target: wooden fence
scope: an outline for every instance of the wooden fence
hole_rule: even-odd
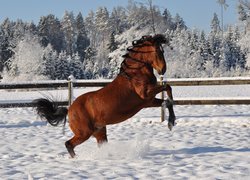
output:
[[[13,84],[0,83],[0,90],[2,90],[0,93],[5,93],[4,89],[5,90],[16,90],[20,89],[24,90],[29,89],[57,89],[59,88],[64,89],[68,89],[69,95],[69,100],[65,101],[57,102],[61,105],[65,105],[66,106],[71,103],[73,87],[75,88],[86,87],[102,87],[106,85],[112,81],[108,81],[110,80],[104,81],[95,81],[91,80],[81,81],[82,80],[74,81],[70,80],[68,81],[63,81],[48,82],[30,83],[17,83]],[[221,78],[211,79],[207,78],[205,79],[170,79],[165,82],[172,86],[201,86],[222,85],[243,85],[250,84],[250,78]],[[175,105],[210,105],[225,104],[229,105],[234,104],[250,104],[250,97],[245,99],[240,98],[236,99],[237,98],[227,99],[223,98],[223,99],[216,98],[212,99],[176,99],[174,102]],[[31,101],[24,101],[1,103],[0,99],[0,108],[23,107],[33,107],[34,103]]]

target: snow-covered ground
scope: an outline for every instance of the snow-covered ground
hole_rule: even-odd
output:
[[[212,106],[175,106],[177,118],[177,126],[170,132],[167,127],[167,122],[160,123],[160,108],[147,109],[143,110],[129,120],[119,124],[108,126],[108,135],[109,143],[99,149],[93,137],[76,148],[77,156],[74,160],[70,158],[63,144],[73,135],[66,124],[66,134],[62,135],[62,127],[53,127],[40,120],[31,108],[0,109],[0,175],[1,179],[88,179],[250,179],[250,106],[246,105],[216,105]],[[250,97],[250,88],[248,84],[243,86],[181,87],[173,87],[173,91],[176,98],[197,97]],[[0,101],[33,99],[49,93],[58,99],[64,99],[68,96],[66,91],[59,90],[46,92],[29,91],[31,92],[0,90]],[[74,92],[76,96],[90,89],[79,89]]]

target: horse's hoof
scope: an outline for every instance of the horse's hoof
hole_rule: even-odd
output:
[[[73,158],[75,157],[75,154],[73,150],[68,150],[69,153],[72,159]]]
[[[75,156],[75,153],[72,147],[68,141],[65,143],[65,145],[67,150],[71,157],[72,158],[76,157]]]
[[[175,116],[171,118],[169,118],[168,123],[168,127],[170,131],[174,128],[172,127],[176,125],[175,119],[176,121],[176,117]]]
[[[174,125],[170,122],[168,122],[168,127],[170,131],[171,131]]]

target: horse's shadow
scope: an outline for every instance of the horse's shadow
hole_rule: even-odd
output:
[[[153,152],[152,151],[152,155],[162,155],[181,154],[194,155],[210,153],[230,152],[250,152],[250,148],[245,148],[235,149],[218,146],[214,146],[216,147],[201,147],[185,148],[174,150],[157,150]]]
[[[42,126],[46,126],[47,124],[47,122],[41,122],[43,121],[39,122],[37,121],[35,122],[22,122],[15,124],[0,124],[0,129],[5,128],[26,128],[31,127]]]

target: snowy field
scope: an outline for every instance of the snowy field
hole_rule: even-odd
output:
[[[74,160],[70,158],[63,143],[73,135],[66,124],[66,134],[62,135],[62,127],[53,127],[40,120],[31,108],[0,109],[0,179],[44,179],[75,179],[172,179],[250,179],[250,106],[244,105],[215,105],[213,106],[174,106],[177,117],[177,126],[170,132],[167,127],[167,122],[160,123],[160,108],[146,109],[142,111],[129,120],[119,124],[108,126],[108,135],[109,143],[99,149],[93,137],[76,148],[77,156]],[[176,98],[199,97],[250,97],[250,85],[243,86],[225,86],[199,87],[173,87],[173,91]],[[38,92],[8,91],[1,90],[0,95],[0,103],[12,100],[30,100],[49,93],[58,99],[64,100],[67,95],[66,91],[59,90],[47,92]],[[74,92],[76,96],[90,89],[79,89]]]

